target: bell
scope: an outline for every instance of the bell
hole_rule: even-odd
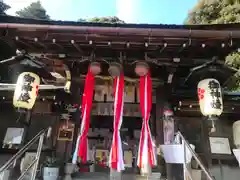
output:
[[[100,74],[101,70],[101,66],[99,62],[92,62],[90,65],[90,70],[92,74],[96,76],[96,75]]]
[[[119,76],[122,70],[122,68],[121,64],[114,62],[115,63],[111,63],[108,70],[109,74],[113,77]]]
[[[149,69],[149,68],[148,64],[142,61],[140,61],[136,63],[135,72],[138,76],[144,76],[148,73]]]

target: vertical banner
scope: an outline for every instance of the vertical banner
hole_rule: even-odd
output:
[[[114,124],[114,128],[112,144],[111,148],[110,155],[109,167],[116,170],[120,172],[120,171],[124,170],[124,161],[123,157],[122,144],[120,134],[120,130],[122,122],[123,113],[124,95],[124,76],[122,72],[120,75],[121,76],[116,76],[114,79]]]
[[[80,131],[76,144],[76,146],[72,161],[73,164],[76,164],[77,160],[77,156],[79,157],[82,163],[86,163],[87,162],[88,150],[87,133],[88,134],[90,123],[90,115],[92,104],[94,88],[94,76],[89,69],[88,72],[86,76],[84,89],[84,93],[82,97],[81,116],[82,121],[81,124]]]
[[[150,75],[149,71],[146,76],[141,76],[140,79],[140,104],[143,120],[141,132],[140,141],[139,147],[137,164],[139,168],[143,168],[147,166],[153,167],[157,164],[153,145],[149,123],[150,116],[152,105],[152,84]]]

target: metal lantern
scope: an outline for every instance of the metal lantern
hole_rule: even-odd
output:
[[[37,74],[30,72],[24,72],[19,75],[16,85],[13,100],[13,105],[18,108],[30,109],[34,106],[36,99],[38,95],[38,90],[40,82],[40,78]]]
[[[201,113],[205,116],[212,117],[221,115],[223,111],[223,104],[221,88],[220,83],[215,79],[204,79],[198,83],[198,96]]]
[[[90,65],[90,70],[93,75],[98,75],[101,71],[101,66],[99,62],[92,62]]]
[[[136,63],[135,72],[137,75],[141,76],[145,76],[148,72],[149,71],[149,67],[147,63],[140,61]]]
[[[70,93],[71,83],[71,81],[66,81],[64,88],[64,90],[66,93]]]
[[[108,70],[109,74],[113,77],[119,76],[122,70],[122,68],[121,64],[114,62],[115,63],[111,63]]]

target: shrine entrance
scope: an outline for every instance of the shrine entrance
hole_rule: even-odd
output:
[[[227,91],[229,79],[238,71],[226,66],[223,62],[226,55],[236,50],[239,39],[239,29],[225,25],[181,26],[149,25],[125,25],[75,23],[67,22],[68,26],[51,21],[47,26],[41,21],[30,22],[31,20],[6,17],[0,24],[0,31],[9,30],[9,34],[3,39],[18,48],[18,54],[12,54],[13,58],[0,62],[5,65],[0,67],[1,82],[0,87],[1,105],[5,112],[1,112],[6,120],[2,127],[2,131],[16,124],[7,122],[11,113],[16,112],[12,107],[13,95],[10,91],[16,92],[17,86],[23,94],[26,90],[26,81],[16,84],[14,77],[20,78],[22,73],[32,74],[38,81],[29,84],[38,84],[39,89],[35,88],[26,92],[32,93],[31,102],[24,105],[21,103],[24,99],[14,97],[14,106],[27,109],[27,115],[23,113],[17,125],[27,131],[26,139],[30,140],[37,132],[49,126],[53,127],[51,141],[47,147],[48,156],[61,159],[60,165],[72,169],[74,164],[77,168],[77,176],[87,172],[104,173],[108,175],[119,176],[127,174],[140,174],[144,177],[155,176],[159,179],[160,175],[169,179],[183,179],[186,173],[180,173],[182,165],[177,172],[174,163],[167,162],[162,151],[162,146],[179,145],[174,135],[179,131],[203,161],[204,166],[210,171],[212,167],[219,168],[222,164],[236,166],[236,160],[231,151],[238,143],[233,141],[232,132],[232,125],[239,117],[239,94],[234,94]],[[187,166],[197,179],[202,171],[191,157]],[[216,149],[216,142],[228,143],[230,151],[219,152],[221,148]],[[22,147],[21,143],[16,151]]]

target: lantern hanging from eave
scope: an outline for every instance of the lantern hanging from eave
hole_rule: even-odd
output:
[[[108,71],[111,76],[113,77],[120,76],[121,70],[122,72],[122,67],[120,63],[114,62],[110,64],[109,67]]]
[[[138,76],[144,76],[148,73],[149,69],[149,68],[148,64],[142,61],[139,61],[136,63],[135,72]]]
[[[208,78],[210,79],[205,79],[199,82],[198,85],[198,96],[201,113],[205,116],[210,117],[214,117],[219,116],[222,114],[223,110],[223,104],[221,88],[220,84],[216,79]]]
[[[92,62],[91,64],[90,62],[90,67],[89,67],[92,74],[95,76],[99,74],[100,74],[101,70],[101,66],[99,62]]]
[[[18,78],[15,89],[13,100],[13,104],[16,108],[31,109],[34,105],[38,94],[38,90],[40,82],[40,78],[37,74],[30,72],[22,72],[18,77]]]

